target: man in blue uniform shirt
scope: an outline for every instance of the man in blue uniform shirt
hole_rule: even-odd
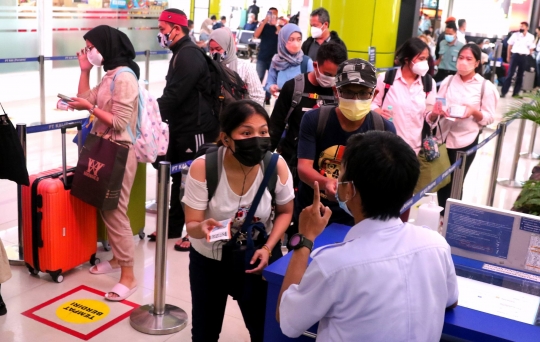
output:
[[[399,137],[388,132],[373,131],[355,135],[349,139],[343,158],[336,196],[339,206],[354,219],[354,225],[341,243],[320,248],[311,253],[312,263],[307,265],[314,239],[322,232],[331,216],[331,210],[320,203],[318,183],[314,184],[314,202],[300,214],[299,229],[300,233],[290,238],[290,245],[294,250],[284,280],[278,301],[277,316],[282,332],[289,337],[297,337],[319,321],[317,340],[325,341],[439,341],[442,333],[445,310],[456,306],[458,297],[457,279],[449,245],[436,231],[402,222],[399,218],[401,208],[411,196],[419,175],[419,163],[413,150]]]

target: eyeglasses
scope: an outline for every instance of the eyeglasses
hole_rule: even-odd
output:
[[[86,46],[88,47],[85,47],[85,52],[88,53],[93,49],[96,47],[92,46],[89,46],[91,47]]]
[[[347,90],[339,89],[338,90],[340,97],[341,97],[345,99],[353,99],[366,100],[370,99],[373,93],[374,92],[363,91],[355,92]]]

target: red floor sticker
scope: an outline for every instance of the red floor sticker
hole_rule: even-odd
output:
[[[74,289],[22,313],[25,316],[66,333],[86,341],[92,338],[128,317],[134,309],[141,305],[126,300],[119,302],[112,302],[106,301],[103,297],[105,293],[89,287],[82,285]]]

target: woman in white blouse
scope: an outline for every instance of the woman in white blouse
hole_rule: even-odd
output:
[[[457,152],[469,150],[478,144],[480,131],[483,127],[492,123],[498,102],[499,94],[494,84],[482,77],[481,50],[476,44],[467,44],[461,48],[458,54],[457,67],[457,74],[443,80],[438,93],[438,98],[445,98],[447,110],[444,110],[441,101],[436,103],[432,112],[428,117],[428,121],[434,124],[439,117],[442,131],[442,141],[446,140],[446,145],[451,165],[456,162]],[[447,200],[451,194],[452,182],[438,191],[439,205],[444,208]],[[476,153],[467,156],[465,168],[466,175],[475,157]],[[462,117],[451,117],[450,113],[454,116],[459,115],[462,111]]]
[[[205,170],[206,160],[205,156],[196,159],[191,166],[185,185],[185,194],[182,200],[185,205],[186,225],[191,244],[189,271],[192,300],[192,340],[208,342],[218,341],[230,289],[231,275],[225,273],[222,261],[222,242],[207,242],[207,234],[216,226],[221,226],[219,221],[233,219],[232,234],[240,229],[263,179],[262,159],[270,147],[269,116],[259,104],[249,100],[241,100],[228,105],[220,116],[221,129],[218,156],[223,155],[222,172],[215,192],[209,202]],[[262,278],[261,272],[270,263],[282,256],[280,240],[292,219],[294,192],[291,174],[285,161],[280,156],[276,167],[278,177],[274,194],[275,210],[272,205],[272,196],[267,188],[256,210],[253,222],[263,222],[269,238],[263,247],[257,250],[252,261],[259,259],[259,265],[255,269],[245,271],[244,281],[251,282],[251,294],[250,299],[243,295],[236,299],[239,305],[252,341],[262,341],[263,337],[267,284]]]
[[[385,118],[393,121],[397,133],[414,151],[418,155],[421,146],[423,129],[426,115],[432,108],[435,102],[436,94],[436,82],[427,74],[430,68],[428,61],[430,54],[429,46],[419,38],[410,38],[396,51],[396,58],[401,66],[397,69],[383,73],[379,75],[377,80],[376,95],[371,105],[371,109],[380,114]],[[392,85],[386,84],[385,80],[388,72],[395,73]],[[400,217],[404,221],[408,221],[409,210]],[[422,83],[430,83],[428,88]],[[388,110],[391,105],[392,113]],[[423,90],[431,88],[429,92]]]

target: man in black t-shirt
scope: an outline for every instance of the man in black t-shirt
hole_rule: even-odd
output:
[[[254,38],[257,38],[261,40],[259,47],[259,52],[257,56],[257,63],[256,67],[258,75],[261,81],[262,82],[266,73],[270,66],[273,56],[277,54],[278,38],[278,34],[281,28],[278,24],[278,10],[272,6],[269,10],[265,19],[261,21],[259,26],[254,33]],[[270,93],[266,92],[266,99],[267,105],[270,98]]]
[[[336,198],[337,179],[339,175],[342,157],[349,137],[355,134],[372,130],[381,125],[378,129],[396,133],[394,125],[390,122],[377,116],[378,114],[370,111],[371,102],[375,95],[375,89],[377,82],[375,68],[367,61],[360,59],[350,59],[339,65],[334,91],[338,97],[339,104],[337,108],[332,108],[322,131],[318,132],[320,109],[316,109],[306,113],[301,120],[298,148],[298,173],[300,180],[299,191],[295,203],[295,213],[299,213],[304,208],[313,202],[313,183],[318,180],[321,191],[321,202],[332,210],[332,216],[329,223],[339,223],[353,226],[354,222],[352,217],[338,206]]]
[[[302,86],[298,87],[296,78],[287,81],[282,88],[273,110],[270,123],[270,132],[273,150],[277,148],[293,172],[296,187],[298,178],[296,174],[297,160],[296,156],[300,123],[304,114],[313,109],[319,108],[321,104],[332,104],[337,102],[332,88],[335,84],[335,78],[339,65],[347,59],[347,51],[343,46],[335,43],[324,44],[318,51],[317,58],[313,63],[314,70],[308,73],[296,77],[302,80]],[[302,92],[295,96],[297,91]],[[285,134],[284,140],[280,138]]]

